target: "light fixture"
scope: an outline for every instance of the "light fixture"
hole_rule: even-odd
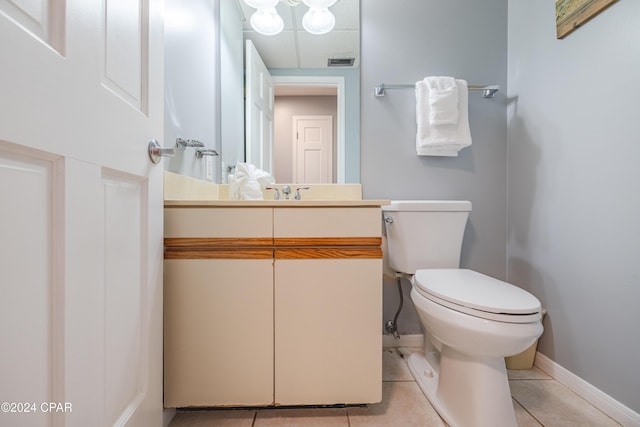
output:
[[[258,33],[269,36],[278,34],[283,30],[284,26],[283,19],[278,14],[274,7],[267,9],[259,9],[251,15],[250,24]]]
[[[301,1],[310,8],[304,15],[302,21],[303,28],[308,32],[315,35],[325,34],[331,31],[335,26],[335,16],[328,8],[337,2],[337,0],[244,0],[245,4],[257,10],[252,15],[250,19],[250,23],[253,29],[259,33],[265,35],[275,35],[281,32],[284,27],[284,23],[274,7],[281,1],[290,6],[295,8]]]
[[[282,19],[278,14],[275,8],[279,1],[280,0],[244,0],[247,5],[256,9],[250,19],[250,24],[254,30],[261,34],[270,36],[280,33],[284,27],[284,23]]]
[[[331,11],[326,8],[311,8],[303,15],[302,24],[305,30],[310,33],[316,35],[321,35],[329,32],[335,27],[335,18]]]

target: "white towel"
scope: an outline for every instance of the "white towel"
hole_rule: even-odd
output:
[[[430,120],[431,110],[429,87],[425,79],[416,83],[416,118],[417,124],[416,147],[417,155],[444,156],[457,156],[459,151],[463,148],[472,144],[468,116],[468,96],[467,81],[456,79],[458,102],[458,119],[456,124],[431,124]]]
[[[431,125],[452,124],[457,124],[459,115],[458,108],[458,88],[454,77],[428,77],[424,79],[429,89],[429,102],[430,110],[429,121]]]
[[[263,200],[262,188],[274,184],[275,180],[268,172],[258,169],[255,165],[248,163],[238,163],[236,166],[236,172],[235,176],[230,176],[230,194],[232,199],[247,200]]]

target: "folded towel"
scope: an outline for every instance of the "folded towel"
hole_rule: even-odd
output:
[[[429,121],[431,125],[450,124],[457,124],[459,115],[458,108],[458,88],[454,77],[428,77],[424,79],[429,89],[429,104],[430,108]]]
[[[257,168],[255,165],[247,163],[238,163],[236,166],[236,175],[229,175],[230,195],[231,199],[248,200],[263,200],[263,196],[262,189],[267,186],[275,184],[275,179],[267,172]]]
[[[456,124],[432,124],[430,120],[431,110],[429,87],[425,79],[416,83],[416,118],[417,124],[416,147],[417,155],[446,156],[457,156],[459,151],[463,148],[472,144],[468,118],[468,93],[466,81],[457,79],[456,81],[458,100],[458,119]]]

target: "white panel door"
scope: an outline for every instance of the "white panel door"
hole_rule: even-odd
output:
[[[333,116],[293,116],[293,157],[292,174],[294,183],[333,183]]]
[[[0,259],[0,379],[0,401],[13,403],[8,412],[0,411],[0,426],[160,426],[162,421],[162,167],[151,164],[146,151],[149,139],[160,139],[163,131],[162,0],[0,0]]]
[[[273,153],[274,117],[274,93],[272,77],[251,41],[246,40],[246,62],[245,66],[246,80],[246,104],[245,108],[246,122],[246,161],[253,164],[259,168],[273,174]]]

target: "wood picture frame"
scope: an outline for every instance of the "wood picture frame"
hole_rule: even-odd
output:
[[[557,38],[562,39],[618,0],[556,0],[556,16]]]

